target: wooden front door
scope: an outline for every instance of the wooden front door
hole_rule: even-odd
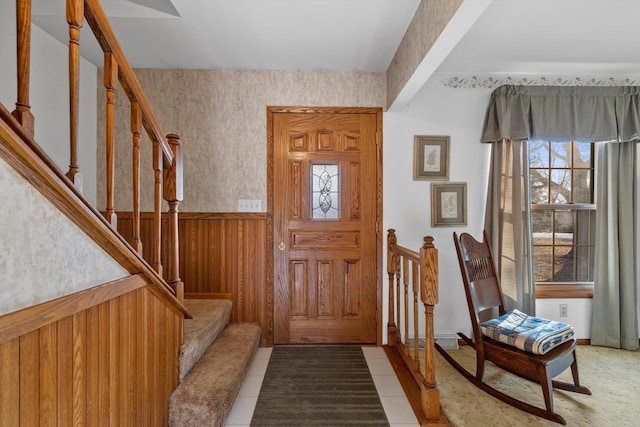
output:
[[[378,147],[380,110],[376,109],[351,109],[336,113],[314,108],[308,112],[276,112],[272,114],[273,146],[274,338],[274,344],[329,343],[377,343],[378,307],[380,296],[377,263],[380,248],[378,231],[380,183]]]

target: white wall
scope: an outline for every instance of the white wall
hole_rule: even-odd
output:
[[[14,64],[16,63],[16,19],[15,10],[16,2],[12,1],[5,1],[0,7],[0,53],[2,60],[2,66],[0,66],[0,101],[9,111],[13,111],[15,105],[17,89],[16,78],[16,69]],[[9,67],[5,64],[11,64]]]
[[[78,292],[91,287],[128,276],[129,273],[76,225],[53,205],[34,187],[5,161],[0,158],[0,197],[3,202],[3,208],[0,212],[0,270],[3,274],[3,279],[0,283],[0,316],[24,308]]]
[[[405,111],[384,114],[383,168],[384,178],[384,229],[395,228],[400,245],[416,250],[421,246],[424,234],[435,237],[434,245],[439,249],[439,301],[435,313],[435,334],[454,334],[458,331],[470,333],[470,323],[456,255],[451,232],[467,232],[477,235],[481,234],[483,227],[490,149],[489,145],[481,144],[480,137],[486,109],[491,91],[486,89],[455,89],[444,87],[435,76],[424,86]],[[413,181],[413,148],[415,135],[447,135],[451,137],[449,182],[466,182],[468,195],[467,226],[451,227],[431,227],[430,202],[430,183],[439,181]],[[387,307],[386,255],[385,259],[383,287],[383,307]],[[385,309],[383,325],[387,323]]]
[[[33,24],[31,30],[31,74],[30,97],[31,110],[35,120],[35,140],[53,160],[64,173],[68,170],[69,160],[69,101],[68,78],[68,48]],[[80,86],[81,84],[78,153],[78,163],[84,178],[84,195],[92,205],[96,206],[96,150],[97,120],[97,70],[96,66],[81,58]],[[3,59],[0,69],[0,102],[10,111],[14,110],[17,97],[15,13],[15,2],[6,1],[0,7],[0,55]],[[67,26],[66,22],[62,20],[61,25]]]
[[[536,299],[536,315],[541,317],[555,320],[573,325],[576,338],[590,338],[592,301],[591,299],[578,298],[572,299],[560,299],[553,298],[549,299]],[[560,317],[560,304],[567,304],[567,317]]]

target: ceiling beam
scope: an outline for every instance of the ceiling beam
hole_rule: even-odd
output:
[[[464,0],[456,10],[447,9],[445,5],[454,3],[449,1],[441,2],[435,2],[431,0],[422,0],[420,5],[387,71],[387,101],[388,111],[402,111],[407,107],[413,98],[433,74],[448,55],[494,0]],[[415,68],[411,64],[416,62],[415,53],[422,50],[424,55]],[[434,10],[434,4],[439,4],[444,7]],[[409,57],[407,51],[414,55],[413,61]],[[415,45],[421,45],[423,49],[416,49]],[[443,24],[443,18],[447,20],[447,13],[450,18]],[[440,27],[442,32],[434,34]]]

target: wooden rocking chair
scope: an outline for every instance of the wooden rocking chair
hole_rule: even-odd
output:
[[[574,338],[561,344],[542,355],[534,354],[500,342],[483,335],[481,331],[479,314],[488,309],[498,308],[499,315],[505,314],[505,303],[490,248],[486,231],[483,242],[479,242],[466,232],[459,237],[454,231],[453,236],[461,270],[473,332],[473,340],[461,333],[457,334],[476,351],[476,371],[475,376],[465,369],[437,344],[436,348],[451,365],[476,386],[493,396],[519,409],[540,417],[562,424],[566,424],[563,417],[553,411],[553,387],[583,394],[592,394],[589,389],[580,385],[575,350],[576,342]],[[546,409],[535,406],[503,393],[482,381],[485,368],[485,361],[489,361],[507,371],[541,385]],[[551,380],[564,371],[570,366],[574,384]]]

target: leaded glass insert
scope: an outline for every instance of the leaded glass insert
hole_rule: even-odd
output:
[[[339,219],[339,168],[338,164],[313,164],[312,167],[311,185],[312,189],[312,219]]]

